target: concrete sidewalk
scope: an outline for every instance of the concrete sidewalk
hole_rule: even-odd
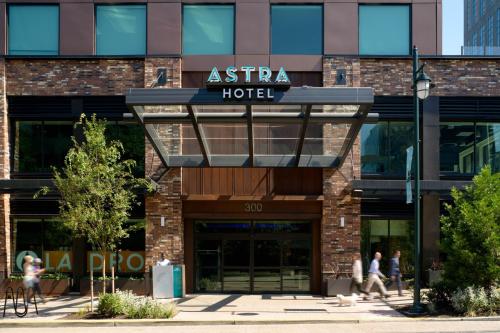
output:
[[[356,322],[374,320],[403,320],[408,319],[393,309],[388,302],[376,298],[371,301],[359,301],[356,306],[344,306],[340,307],[336,298],[308,295],[204,295],[190,295],[185,298],[176,300],[178,313],[174,318],[167,321],[183,324],[194,323],[227,323],[231,324],[247,322],[264,323],[309,322]],[[35,313],[34,306],[30,304],[28,316],[21,318],[16,318],[11,302],[7,303],[6,317],[0,320],[0,327],[9,322],[23,323],[28,321],[40,323],[50,321],[60,323],[67,315],[88,309],[90,301],[89,297],[77,297],[65,296],[49,300],[46,304],[38,304],[39,316]],[[410,293],[403,297],[394,296],[390,299],[400,304],[411,303]],[[83,322],[91,322],[87,320],[79,320]],[[166,303],[171,300],[161,300]]]

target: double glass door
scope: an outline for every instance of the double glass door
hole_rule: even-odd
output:
[[[194,227],[195,235],[195,283],[197,292],[258,293],[285,293],[310,292],[311,246],[311,223],[307,221],[195,221]]]

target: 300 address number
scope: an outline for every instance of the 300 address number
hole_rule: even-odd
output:
[[[262,212],[263,208],[263,207],[262,203],[254,202],[250,203],[245,203],[244,206],[244,211],[249,213]]]

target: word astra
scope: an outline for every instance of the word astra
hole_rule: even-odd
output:
[[[283,83],[290,84],[290,81],[286,72],[282,66],[272,81],[272,72],[270,68],[266,66],[258,66],[258,83]],[[238,82],[238,68],[234,66],[229,66],[226,70],[226,75],[225,82],[230,83],[234,83]],[[247,83],[251,83],[252,72],[257,72],[256,67],[252,66],[241,66],[240,72],[243,72],[245,77],[244,82]],[[217,68],[214,66],[211,72],[207,81],[209,83],[222,83],[223,81],[221,77]]]
[[[239,88],[225,87],[222,92],[224,100],[270,100],[274,99],[274,88]]]

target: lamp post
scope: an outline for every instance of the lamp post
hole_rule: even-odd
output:
[[[431,79],[425,74],[424,70],[425,64],[419,65],[418,50],[414,45],[412,54],[413,56],[413,76],[412,81],[414,113],[414,161],[415,169],[414,176],[415,190],[413,199],[414,203],[415,237],[414,241],[415,251],[414,255],[415,259],[415,276],[414,299],[412,311],[410,312],[417,313],[423,312],[420,301],[420,285],[421,269],[420,265],[421,253],[421,228],[420,217],[421,213],[420,192],[420,136],[419,131],[420,127],[419,108],[419,100],[425,100],[429,95],[430,89],[434,86],[431,82]]]

